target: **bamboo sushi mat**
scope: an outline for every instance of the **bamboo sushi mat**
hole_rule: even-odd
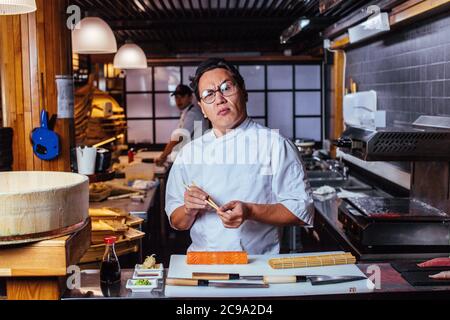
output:
[[[356,263],[356,258],[350,253],[344,253],[340,254],[334,254],[311,256],[292,257],[286,258],[275,258],[269,259],[269,264],[272,268],[277,269],[297,268],[308,267],[328,266],[333,265],[352,264]]]

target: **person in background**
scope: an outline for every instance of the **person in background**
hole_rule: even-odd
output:
[[[181,112],[178,128],[188,130],[191,135],[191,140],[194,136],[194,126],[197,121],[197,126],[201,124],[201,128],[197,127],[204,132],[207,128],[208,124],[199,107],[193,103],[193,92],[187,85],[179,84],[171,95],[175,97],[175,102],[177,107]],[[172,140],[166,145],[164,150],[160,157],[156,160],[156,164],[160,166],[167,160],[173,161],[176,155],[172,153],[176,145],[177,145],[183,140],[181,139],[174,141]]]

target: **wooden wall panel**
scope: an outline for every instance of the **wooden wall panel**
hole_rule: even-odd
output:
[[[71,120],[58,119],[55,128],[61,139],[62,152],[58,158],[52,161],[42,161],[33,154],[29,137],[32,130],[40,125],[40,111],[44,108],[52,115],[57,113],[57,90],[55,76],[71,74],[71,63],[70,30],[65,27],[67,0],[37,0],[37,11],[31,14],[16,16],[0,16],[0,23],[0,70],[4,110],[8,116],[4,119],[5,125],[14,128],[14,170],[29,170],[70,171],[70,148],[73,144],[73,137]]]
[[[333,96],[331,100],[332,104],[330,118],[331,116],[331,126],[330,130],[331,136],[331,140],[339,138],[344,130],[343,113],[344,82],[343,78],[344,74],[345,52],[339,50],[334,52],[334,59],[332,71],[332,92]],[[336,148],[332,146],[332,155],[335,156]]]

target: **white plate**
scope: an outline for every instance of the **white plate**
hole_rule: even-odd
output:
[[[135,274],[140,277],[149,277],[144,274],[153,273],[151,274],[158,273],[162,276],[162,275],[164,268],[162,263],[159,264],[157,264],[158,268],[150,269],[142,268],[142,266],[141,264],[137,264],[135,267]]]
[[[150,285],[135,285],[135,283],[139,280],[133,279],[128,279],[126,286],[126,288],[131,290],[133,292],[150,292],[155,288],[157,287],[157,279],[147,279],[150,281]]]
[[[156,271],[151,270],[147,272],[149,272],[148,275],[140,275],[136,269],[133,274],[133,279],[161,279],[163,276],[163,272],[159,270],[154,270]],[[151,274],[155,274],[154,275],[150,275]]]

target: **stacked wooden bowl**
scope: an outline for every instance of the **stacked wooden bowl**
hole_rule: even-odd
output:
[[[28,171],[24,172],[0,172],[0,246],[21,243],[33,242],[69,234],[77,231],[84,227],[89,221],[88,215],[89,211],[89,185],[88,178],[79,174],[60,172],[41,172]]]
[[[12,148],[13,130],[10,128],[0,128],[0,171],[8,171],[12,170],[13,156]]]

